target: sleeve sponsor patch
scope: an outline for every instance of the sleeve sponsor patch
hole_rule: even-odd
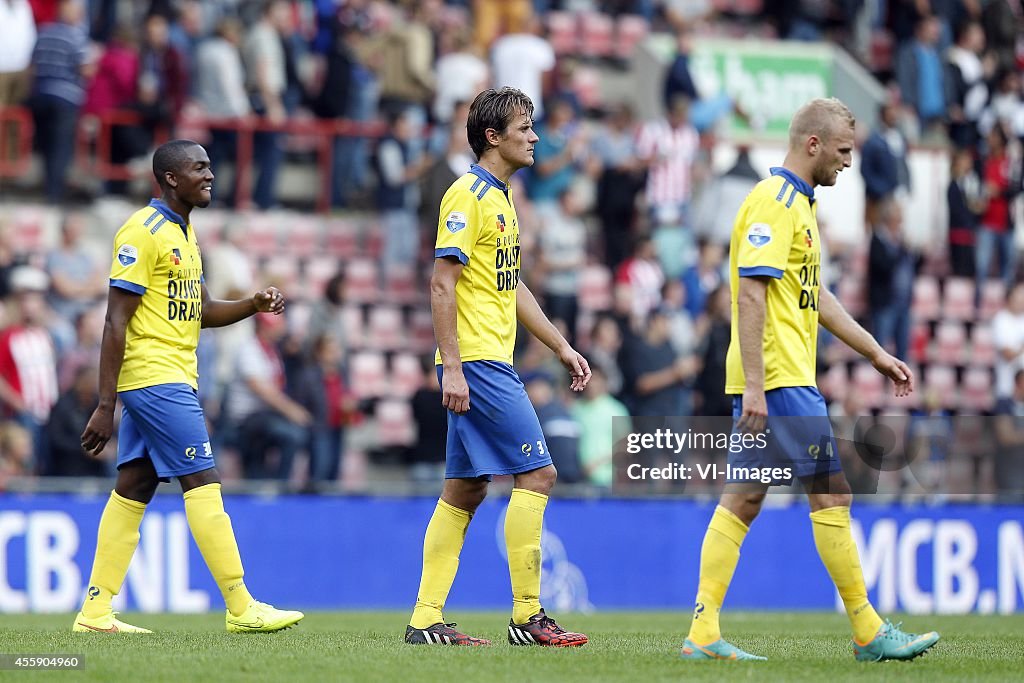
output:
[[[136,262],[138,257],[138,251],[136,247],[125,244],[120,247],[117,253],[117,261],[124,267],[130,266]]]
[[[465,228],[467,224],[467,220],[465,214],[462,212],[451,212],[445,222],[447,229],[453,234],[458,232]]]
[[[768,224],[762,223],[754,223],[748,228],[747,237],[748,242],[755,248],[760,248],[770,243],[772,239],[771,228]]]

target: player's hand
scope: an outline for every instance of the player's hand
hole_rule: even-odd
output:
[[[582,392],[592,377],[592,373],[587,360],[570,346],[567,345],[559,354],[559,360],[566,368],[570,372],[571,380],[570,389],[575,392]]]
[[[442,373],[442,402],[445,408],[457,414],[465,414],[470,408],[469,388],[461,367],[454,369],[445,368]]]
[[[266,313],[268,312],[277,315],[283,313],[285,306],[285,300],[283,294],[275,287],[270,287],[255,293],[252,298],[252,300],[258,312]]]
[[[904,397],[913,392],[914,380],[912,372],[904,362],[887,353],[883,352],[871,360],[872,364],[878,372],[895,381],[894,393],[896,397]]]
[[[113,432],[113,409],[97,407],[92,414],[81,437],[81,448],[92,457],[100,457]]]
[[[764,389],[745,389],[742,400],[742,414],[736,426],[738,430],[750,433],[759,433],[764,431],[766,424],[766,419],[768,414]]]

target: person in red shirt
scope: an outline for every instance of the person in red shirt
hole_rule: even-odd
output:
[[[996,124],[987,136],[988,152],[983,165],[983,194],[988,200],[980,218],[976,246],[976,274],[979,292],[987,279],[994,255],[999,257],[998,275],[1004,282],[1008,290],[1014,280],[1017,259],[1010,208],[1013,198],[1020,192],[1020,179],[1014,177],[1007,151],[1008,137],[1000,125]]]

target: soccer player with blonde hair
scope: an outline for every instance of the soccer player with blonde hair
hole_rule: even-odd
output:
[[[754,448],[729,455],[730,466],[754,468],[786,462],[808,495],[813,534],[817,550],[842,599],[852,625],[854,654],[857,660],[913,659],[934,645],[940,639],[938,633],[911,634],[880,618],[870,603],[850,525],[851,490],[840,464],[824,401],[816,386],[815,376],[818,324],[870,361],[879,372],[894,381],[897,397],[911,393],[915,381],[907,364],[889,354],[843,308],[827,288],[820,286],[821,250],[816,215],[815,187],[835,185],[839,172],[850,166],[854,142],[854,117],[845,105],[835,98],[811,100],[797,111],[790,124],[788,151],[782,166],[771,169],[771,176],[758,184],[740,207],[733,228],[730,249],[730,281],[732,296],[732,335],[727,357],[726,393],[733,395],[733,416],[738,430],[771,434],[771,448]],[[758,482],[729,480],[709,524],[701,550],[699,583],[691,627],[681,651],[683,659],[765,660],[728,643],[720,634],[719,613],[739,558],[741,544],[761,507],[769,485]]]

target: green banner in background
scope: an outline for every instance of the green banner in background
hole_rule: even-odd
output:
[[[811,44],[775,41],[695,39],[689,67],[702,99],[710,99],[724,93],[740,103],[746,112],[762,120],[765,128],[758,134],[762,137],[785,137],[792,114],[804,103],[813,98],[833,96],[834,92],[833,74],[834,58],[829,49]],[[652,36],[648,44],[654,53],[670,64],[675,55],[675,40]],[[749,128],[734,116],[731,122],[732,132],[745,133]]]
[[[740,103],[748,113],[763,120],[765,126],[763,134],[786,136],[791,116],[801,105],[814,98],[831,96],[832,92],[832,60],[828,52],[809,46],[794,46],[789,44],[730,41],[701,41],[696,43],[691,60],[691,71],[702,97],[711,97],[724,92]],[[745,130],[746,126],[734,117],[732,124],[735,129]]]

